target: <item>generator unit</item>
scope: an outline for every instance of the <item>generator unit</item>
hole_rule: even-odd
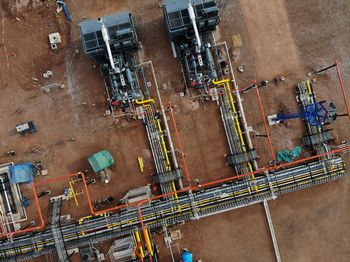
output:
[[[175,57],[179,57],[186,80],[187,86],[199,89],[204,87],[212,81],[217,79],[217,74],[212,54],[212,45],[211,36],[216,27],[219,22],[219,9],[216,0],[163,0],[163,10],[169,39],[171,43],[172,49]]]
[[[85,53],[90,57],[100,62],[100,66],[108,93],[108,99],[112,110],[128,108],[131,102],[135,100],[142,99],[143,97],[135,72],[134,53],[138,50],[139,46],[138,40],[131,13],[127,12],[123,12],[108,16],[82,22],[79,25],[82,40]]]

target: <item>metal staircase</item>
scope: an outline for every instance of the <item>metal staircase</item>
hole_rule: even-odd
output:
[[[52,235],[55,245],[58,256],[60,262],[66,262],[70,261],[68,255],[65,244],[64,239],[64,237],[61,230],[60,222],[60,218],[62,202],[62,198],[57,198],[53,200],[51,218],[51,227]]]

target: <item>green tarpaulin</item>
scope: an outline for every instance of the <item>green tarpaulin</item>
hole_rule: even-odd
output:
[[[88,160],[94,172],[96,173],[104,169],[113,165],[114,165],[115,161],[112,155],[107,150],[103,150],[91,155],[88,159]]]
[[[291,150],[286,150],[278,151],[277,154],[277,161],[282,162],[292,162],[294,158],[299,157],[301,153],[302,150],[301,147],[295,147],[294,149],[290,151]]]

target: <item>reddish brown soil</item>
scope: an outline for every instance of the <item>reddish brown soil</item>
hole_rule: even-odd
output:
[[[82,52],[75,54],[75,48],[82,50],[77,25],[84,18],[93,18],[127,10],[136,15],[137,27],[142,44],[141,57],[144,61],[153,60],[159,85],[167,83],[167,89],[160,88],[164,103],[170,101],[175,107],[175,117],[191,178],[204,182],[233,175],[233,171],[225,165],[224,154],[229,152],[218,109],[214,103],[201,104],[188,98],[180,98],[178,91],[183,89],[183,81],[178,61],[173,58],[163,22],[163,14],[156,0],[139,1],[89,0],[66,1],[74,21],[68,23],[62,14],[56,14],[53,1],[29,1],[29,7],[14,6],[12,0],[1,1],[2,22],[0,26],[0,112],[2,124],[0,130],[0,163],[11,161],[17,162],[41,160],[49,173],[48,177],[36,177],[35,182],[88,169],[87,157],[98,150],[108,149],[117,161],[111,183],[107,186],[99,182],[89,187],[93,200],[109,195],[119,198],[130,189],[150,183],[154,165],[144,128],[140,122],[115,121],[110,117],[102,117],[107,108],[105,90],[101,76],[93,61]],[[251,79],[272,80],[277,74],[288,74],[287,81],[280,87],[269,85],[261,94],[266,115],[271,114],[283,108],[296,108],[295,95],[295,82],[306,79],[306,73],[314,68],[331,64],[334,57],[340,57],[345,86],[350,86],[349,39],[350,6],[346,0],[329,1],[316,1],[250,0],[246,1],[227,1],[216,36],[217,41],[227,41],[235,66],[246,64],[246,72],[236,74],[238,83],[243,88]],[[348,261],[350,254],[349,193],[350,180],[346,178],[336,182],[284,196],[269,204],[283,261]],[[274,261],[273,250],[262,206],[253,206],[193,222],[180,227],[184,235],[178,245],[191,249],[197,258],[201,258],[205,261]],[[305,133],[302,121],[296,120],[288,124],[270,127],[274,151],[290,148],[300,144],[299,137]],[[317,78],[316,89],[318,99],[328,99],[336,103],[340,111],[345,111],[335,72],[331,71]],[[264,131],[254,91],[243,96],[248,123],[260,134]],[[90,214],[85,197],[79,197],[79,208],[75,208],[75,203],[71,199],[62,210],[75,218]],[[38,133],[25,137],[15,134],[15,124],[34,119],[38,127]],[[346,118],[341,118],[334,124],[334,134],[338,142],[350,139],[349,125]],[[261,157],[259,165],[265,165],[270,159],[266,138],[252,139]],[[47,94],[32,84],[32,77],[38,78],[40,86],[62,80],[66,89],[57,89]],[[57,31],[61,33],[63,41],[56,52],[49,49],[48,34]],[[40,189],[51,189],[53,194],[61,194],[68,185],[67,180]],[[232,48],[231,35],[241,33],[244,46],[237,49]],[[169,254],[158,237],[162,261],[170,261]],[[145,173],[139,173],[136,157],[142,155],[145,165]],[[38,221],[33,200],[28,210],[29,219]],[[47,70],[54,71],[54,78],[45,81],[41,75]],[[24,195],[32,199],[31,185],[22,186]],[[47,196],[39,200],[46,217]],[[9,150],[16,150],[17,156],[10,159],[5,153]],[[32,153],[33,147],[39,147],[39,152]],[[102,249],[107,250],[109,243],[105,243]],[[171,125],[174,143],[175,139],[174,130]]]

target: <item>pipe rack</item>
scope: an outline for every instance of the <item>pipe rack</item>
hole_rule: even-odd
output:
[[[143,215],[143,222],[148,229],[152,231],[167,226],[175,225],[180,223],[197,219],[268,200],[273,198],[273,194],[277,196],[337,179],[346,175],[345,163],[341,157],[333,157],[328,161],[320,160],[290,168],[271,172],[269,178],[262,176],[257,177],[248,184],[241,180],[225,183],[209,188],[199,187],[190,194],[181,194],[175,203],[182,209],[173,209],[175,199],[156,199],[140,207]],[[62,224],[61,229],[65,244],[69,250],[89,243],[95,243],[113,238],[129,235],[137,229],[140,230],[140,222],[137,208],[129,208],[106,216],[96,216],[78,223],[68,224]],[[15,237],[12,242],[4,240],[0,242],[0,257],[5,261],[11,261],[11,259],[31,259],[42,254],[56,251],[52,233],[52,229],[48,227],[44,231],[22,236]],[[193,201],[195,205],[195,212],[193,208]]]
[[[305,124],[307,129],[307,136],[304,136],[303,139],[304,142],[309,142],[309,147],[313,150],[318,154],[330,151],[328,144],[327,143],[331,138],[329,130],[325,130],[323,126],[313,126],[305,120]],[[297,101],[301,106],[304,109],[312,104],[316,104],[316,100],[314,91],[312,86],[309,80],[298,83],[297,88]]]
[[[243,137],[241,128],[239,120],[239,115],[236,109],[234,100],[231,92],[230,83],[228,79],[215,82],[213,82],[216,86],[222,87],[223,91],[220,96],[220,112],[229,146],[231,155],[239,155],[246,156],[247,159],[241,163],[234,164],[237,174],[243,174],[254,170],[250,162],[256,159],[248,159],[249,154],[247,154],[248,151]]]

